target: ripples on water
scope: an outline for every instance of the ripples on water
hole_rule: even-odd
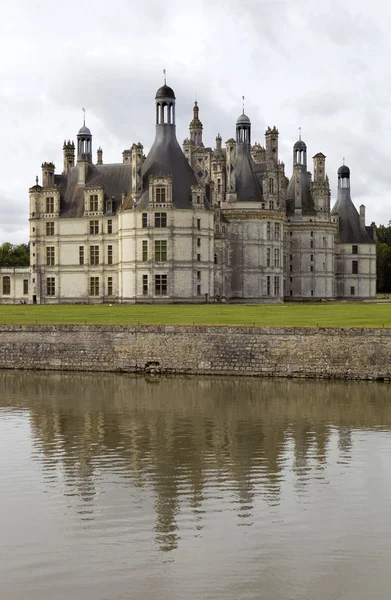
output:
[[[338,383],[228,379],[194,379],[180,378],[149,380],[123,375],[41,374],[0,372],[0,600],[61,600],[180,599],[195,598],[212,599],[385,600],[389,598],[391,547],[391,387],[374,383]]]

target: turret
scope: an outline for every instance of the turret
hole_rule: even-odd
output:
[[[244,144],[251,145],[251,122],[248,116],[244,114],[244,109],[242,113],[238,118],[236,124],[236,138],[237,144]]]
[[[164,77],[164,85],[158,89],[155,99],[156,103],[156,125],[168,125],[175,126],[175,94],[172,88],[166,84],[166,77]]]
[[[278,130],[275,126],[272,128],[268,127],[265,133],[266,151],[266,160],[268,161],[272,160],[277,163],[278,161],[278,138],[279,134]]]
[[[102,165],[103,163],[103,151],[101,147],[99,147],[97,151],[97,165]]]
[[[92,135],[90,130],[85,124],[85,119],[82,127],[79,131],[77,137],[77,144],[78,150],[77,155],[78,175],[78,181],[79,185],[85,185],[87,179],[88,169],[89,165],[92,164]]]
[[[189,127],[190,135],[190,140],[197,146],[203,146],[202,137],[202,133],[203,127],[202,123],[199,119],[199,109],[197,101],[195,101],[193,109],[193,118],[191,122]]]
[[[293,151],[293,166],[302,166],[306,171],[307,167],[307,147],[304,141],[302,140],[300,135],[299,140],[294,144]]]
[[[45,162],[41,164],[42,170],[42,187],[53,187],[54,185],[54,180],[55,166],[53,162]]]
[[[75,146],[74,142],[64,140],[63,151],[63,171],[65,175],[75,164]]]
[[[141,169],[143,162],[143,147],[141,143],[133,144],[131,150],[132,172],[132,193],[137,194],[141,193],[142,189],[142,184]]]

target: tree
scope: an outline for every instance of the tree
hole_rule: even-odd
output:
[[[25,244],[13,245],[8,242],[4,242],[4,243],[0,245],[0,267],[24,267],[29,266],[30,262],[30,258],[29,245]]]

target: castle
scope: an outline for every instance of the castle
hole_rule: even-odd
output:
[[[199,303],[209,301],[253,303],[331,299],[370,299],[376,296],[376,252],[374,227],[365,227],[365,206],[358,212],[350,198],[350,170],[345,164],[338,170],[338,196],[334,208],[330,209],[330,188],[323,153],[313,156],[313,178],[307,167],[307,146],[301,138],[293,147],[293,174],[287,179],[284,163],[279,160],[278,129],[269,127],[265,134],[265,146],[251,143],[251,121],[243,112],[236,122],[236,138],[228,139],[223,149],[221,135],[217,136],[215,150],[204,146],[198,103],[194,105],[188,138],[181,149],[176,138],[174,91],[165,82],[155,96],[156,139],[146,157],[140,142],[124,151],[122,163],[104,164],[102,148],[97,149],[97,161],[93,162],[91,130],[84,124],[77,134],[77,148],[72,141],[63,142],[63,174],[56,174],[53,162],[42,163],[42,181],[30,188],[30,269],[1,269],[0,303],[26,302],[44,304],[71,303]]]

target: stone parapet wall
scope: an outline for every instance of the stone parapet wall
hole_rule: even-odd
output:
[[[37,326],[0,326],[0,368],[9,369],[140,372],[215,375],[328,378],[345,379],[391,379],[391,329],[263,328],[229,327],[123,326]]]

